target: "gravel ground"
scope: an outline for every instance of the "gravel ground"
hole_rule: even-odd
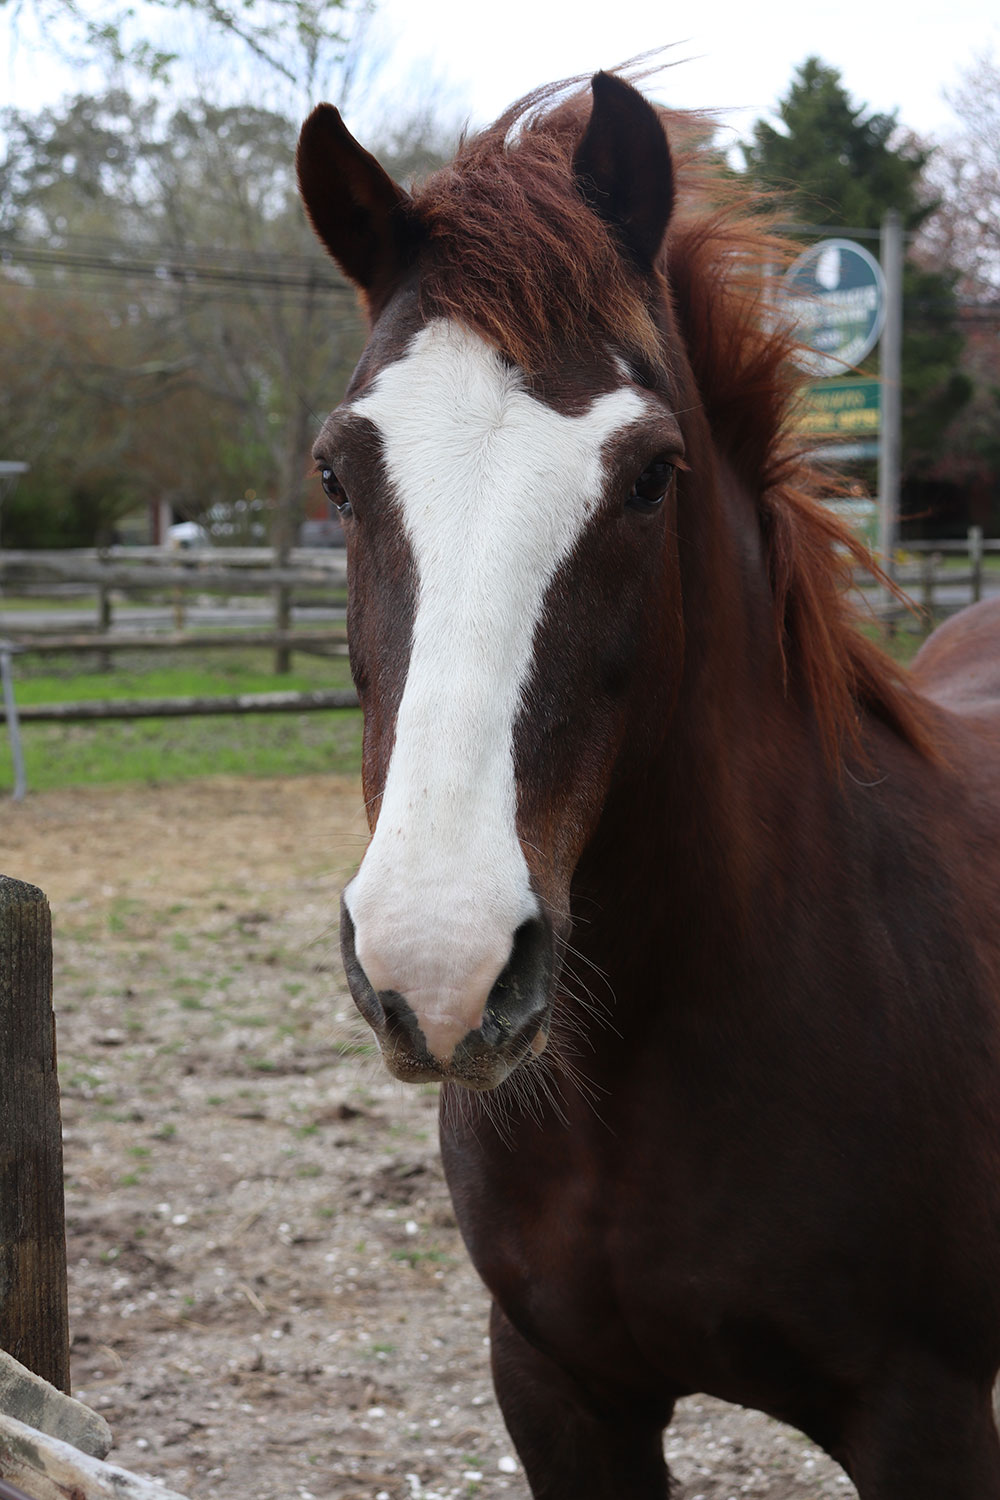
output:
[[[106,1416],[116,1437],[112,1460],[200,1500],[528,1500],[527,1486],[493,1400],[488,1369],[485,1294],[464,1254],[437,1159],[435,1087],[405,1088],[386,1077],[345,990],[336,944],[336,895],[365,844],[359,787],[350,780],[315,777],[284,781],[214,780],[171,787],[114,788],[42,794],[3,810],[0,870],[43,887],[54,909],[57,1014],[65,1139],[74,1393]],[[819,1500],[856,1494],[840,1471],[801,1436],[756,1414],[700,1397],[681,1404],[666,1443],[682,1500]]]

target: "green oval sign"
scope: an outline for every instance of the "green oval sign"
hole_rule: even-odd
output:
[[[845,239],[828,239],[813,246],[796,259],[784,277],[781,302],[794,323],[803,348],[795,355],[798,364],[816,378],[840,374],[861,362],[878,340],[885,317],[885,280],[879,263],[864,247]]]

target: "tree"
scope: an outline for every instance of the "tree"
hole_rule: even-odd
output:
[[[359,348],[359,326],[349,289],[315,252],[293,190],[294,125],[269,111],[191,104],[167,116],[116,89],[99,98],[81,98],[36,117],[7,114],[8,155],[3,170],[8,266],[0,288],[8,329],[46,327],[33,356],[27,338],[21,357],[10,351],[18,379],[0,419],[2,446],[30,458],[32,468],[19,493],[23,524],[33,513],[44,530],[65,510],[45,481],[49,465],[63,460],[77,477],[93,464],[101,475],[111,455],[101,442],[104,415],[113,414],[121,472],[114,484],[105,478],[103,506],[84,505],[66,537],[78,541],[85,523],[103,536],[142,493],[160,493],[189,516],[222,507],[252,488],[294,527],[305,480],[314,412],[331,399]],[[51,389],[37,374],[65,370],[59,431],[50,430]],[[61,440],[73,432],[72,458]]]
[[[800,66],[776,112],[781,129],[761,119],[753,128],[753,140],[742,147],[746,171],[766,185],[787,194],[798,210],[807,213],[816,224],[869,229],[877,229],[886,210],[895,208],[903,217],[905,228],[914,229],[930,211],[921,196],[921,177],[929,155],[910,138],[893,147],[899,128],[895,114],[866,114],[866,107],[855,104],[843,86],[839,72],[812,56]]]
[[[949,98],[960,127],[940,143],[931,159],[928,176],[937,197],[936,209],[922,232],[921,249],[931,260],[958,268],[962,295],[976,302],[995,303],[1000,299],[1000,64],[988,54],[981,54],[967,70],[959,87]]]
[[[299,530],[317,415],[334,403],[362,342],[354,296],[307,229],[296,195],[293,170],[295,139],[304,108],[326,93],[339,97],[371,80],[372,55],[362,46],[372,0],[145,0],[126,8],[122,0],[0,0],[37,20],[56,19],[80,63],[100,58],[115,78],[115,86],[39,112],[0,112],[7,157],[0,163],[0,315],[17,381],[0,408],[0,447],[33,463],[6,529],[7,540],[93,541],[111,534],[117,518],[143,495],[160,495],[186,516],[219,520],[227,536],[252,505],[255,524],[265,515],[280,553],[287,553]],[[419,93],[408,111],[386,114],[386,160],[401,177],[440,161],[447,137]],[[45,329],[44,357],[32,359],[27,331]],[[63,420],[54,428],[45,401],[57,387]],[[178,92],[178,82],[199,85],[189,100]],[[188,36],[173,24],[183,16],[193,23]],[[52,479],[73,473],[73,489]],[[252,103],[232,96],[244,88]]]
[[[946,478],[973,488],[979,502],[977,519],[1000,530],[1000,244],[1000,64],[987,53],[973,61],[950,101],[958,120],[958,128],[941,142],[931,158],[927,175],[938,199],[935,211],[922,226],[915,254],[930,271],[955,267],[966,339],[962,367],[974,386],[972,398],[955,425],[941,466]]]
[[[936,207],[923,182],[931,152],[900,130],[895,114],[869,113],[851,100],[838,71],[811,56],[801,65],[777,111],[778,125],[759,120],[743,150],[746,171],[764,186],[782,194],[800,221],[832,230],[875,231],[887,210],[895,209],[912,235]],[[954,273],[946,267],[922,269],[909,259],[903,270],[903,471],[920,471],[937,455],[946,429],[970,398],[972,384],[959,367],[963,341],[958,321]]]
[[[0,10],[30,15],[50,48],[52,35],[62,36],[61,55],[74,61],[100,63],[109,74],[127,72],[150,83],[169,79],[181,55],[175,41],[168,46],[155,36],[157,15],[171,19],[189,18],[201,24],[205,31],[235,46],[244,66],[249,61],[259,64],[265,72],[301,91],[317,90],[340,63],[370,12],[369,0],[245,0],[230,5],[216,0],[144,0],[140,10],[119,0],[91,0],[83,7],[75,0],[0,0]]]
[[[239,506],[254,503],[286,553],[302,522],[312,440],[320,415],[334,403],[361,348],[361,329],[353,293],[317,246],[298,203],[293,168],[297,121],[257,105],[221,106],[195,99],[166,111],[153,100],[137,101],[121,88],[32,115],[9,111],[0,115],[9,148],[0,168],[0,345],[16,378],[0,400],[0,449],[32,463],[4,527],[8,543],[90,543],[110,536],[118,519],[144,497],[161,496],[186,517],[217,521],[224,536],[234,536]],[[390,166],[404,176],[419,162],[430,165],[451,147],[424,111],[394,122]]]

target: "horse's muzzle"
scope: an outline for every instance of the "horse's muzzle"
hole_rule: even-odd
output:
[[[349,988],[360,1013],[375,1032],[387,1067],[397,1078],[409,1082],[445,1080],[479,1090],[495,1088],[528,1056],[544,1050],[551,1012],[554,962],[554,941],[549,921],[540,915],[525,922],[515,932],[509,959],[491,988],[479,1025],[465,1033],[446,1060],[438,1059],[429,1048],[419,1018],[406,996],[395,990],[375,991],[356,955],[354,924],[345,902],[341,903],[341,950]]]

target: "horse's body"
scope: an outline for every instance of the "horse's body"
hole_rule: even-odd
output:
[[[661,1435],[678,1395],[701,1389],[795,1423],[843,1463],[864,1500],[1000,1500],[1000,1449],[990,1407],[1000,1348],[1000,608],[986,604],[957,618],[926,643],[908,683],[854,633],[842,592],[836,528],[803,493],[810,476],[783,448],[788,342],[737,277],[765,242],[674,180],[661,119],[627,84],[598,75],[590,118],[580,95],[511,132],[511,115],[411,201],[322,106],[305,126],[298,159],[304,197],[318,231],[367,301],[372,336],[346,398],[316,444],[324,481],[348,518],[352,663],[366,713],[364,775],[374,838],[344,901],[344,955],[352,990],[397,1077],[442,1079],[442,1150],[456,1211],[474,1261],[493,1296],[492,1355],[498,1396],[536,1497],[558,1500],[662,1500],[668,1490]]]

